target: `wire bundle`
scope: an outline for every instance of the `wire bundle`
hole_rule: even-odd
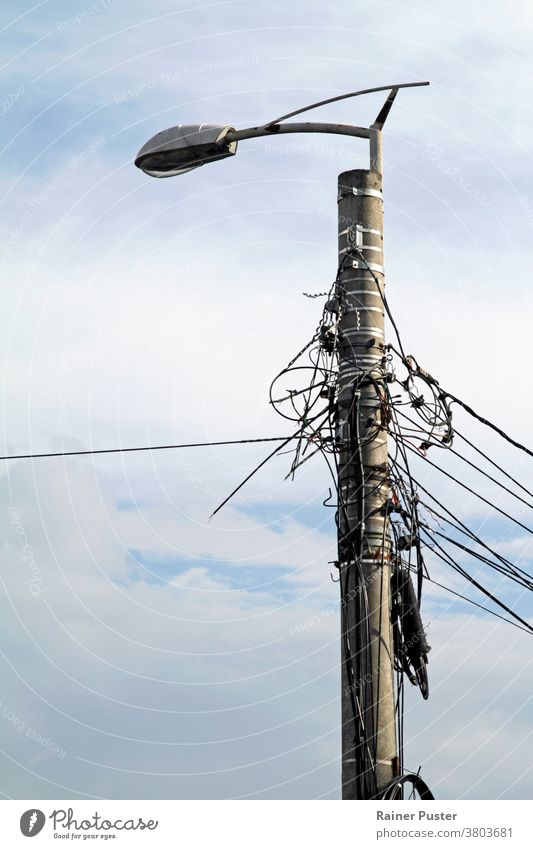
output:
[[[321,452],[329,468],[336,497],[336,519],[339,541],[341,612],[350,604],[358,626],[348,640],[343,626],[345,678],[350,696],[354,729],[354,751],[358,765],[359,798],[375,798],[375,745],[372,680],[363,688],[357,683],[367,680],[370,667],[367,594],[361,564],[365,548],[364,501],[370,490],[361,459],[361,447],[386,432],[392,445],[386,473],[374,484],[378,487],[388,484],[387,514],[392,560],[392,611],[399,762],[398,774],[403,775],[403,727],[404,677],[419,687],[425,699],[429,693],[426,665],[429,648],[420,615],[424,579],[527,633],[533,633],[533,626],[504,601],[485,579],[473,574],[468,562],[525,590],[533,591],[533,576],[504,556],[457,516],[413,475],[409,458],[415,456],[504,518],[531,534],[530,526],[461,478],[448,471],[439,460],[446,454],[495,485],[523,507],[533,510],[533,492],[453,426],[452,404],[459,405],[471,416],[517,448],[533,457],[533,453],[448,391],[411,356],[406,356],[397,326],[377,277],[371,273],[397,338],[397,345],[381,345],[381,366],[357,370],[348,411],[339,411],[339,366],[343,355],[340,322],[347,297],[340,282],[341,262],[335,283],[327,295],[320,322],[309,342],[272,381],[269,401],[282,416],[300,427],[288,476],[314,455]],[[428,555],[452,570],[489,601],[489,607],[432,578],[426,562]],[[363,437],[359,434],[358,398],[363,381],[373,382],[381,413]],[[341,478],[351,478],[350,504],[358,500],[359,514],[348,521],[348,503]],[[480,456],[491,470],[468,458],[453,444],[456,437]],[[343,455],[342,444],[352,446],[348,456]],[[362,252],[354,249],[370,270]],[[349,568],[342,569],[343,558],[349,561]],[[388,548],[383,539],[382,557]]]

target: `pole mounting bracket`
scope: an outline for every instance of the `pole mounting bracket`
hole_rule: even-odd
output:
[[[339,189],[338,196],[338,201],[349,195],[374,197],[382,201],[383,201],[383,194],[380,190],[368,188],[362,188],[352,187],[345,190]]]

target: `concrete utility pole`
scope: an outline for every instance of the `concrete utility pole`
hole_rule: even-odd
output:
[[[384,291],[382,174],[375,170],[353,170],[341,174],[338,179],[339,261],[339,288],[342,313],[339,325],[338,431],[340,455],[339,472],[339,559],[341,594],[342,673],[342,794],[344,799],[369,799],[392,781],[397,764],[391,623],[391,573],[389,525],[386,507],[388,495],[387,446],[386,423],[382,421],[382,400],[386,397],[383,379],[384,307],[375,277]],[[360,256],[360,251],[365,258],[371,271]]]
[[[335,96],[291,112],[265,124],[237,130],[230,125],[200,124],[175,126],[154,135],[140,150],[134,163],[148,175],[159,178],[182,174],[211,162],[233,156],[242,140],[288,133],[329,133],[365,139],[369,142],[370,170],[352,170],[339,175],[339,272],[333,308],[340,316],[336,349],[339,361],[337,396],[337,446],[339,465],[339,568],[341,581],[342,677],[342,783],[344,799],[368,799],[377,797],[399,774],[395,728],[395,715],[391,621],[391,548],[388,513],[387,425],[385,417],[384,337],[383,268],[383,211],[381,145],[382,128],[399,90],[429,84],[424,82],[377,87]],[[314,122],[284,122],[319,106],[378,91],[390,92],[375,121],[370,127]],[[398,784],[411,777],[421,787],[418,776],[402,776]]]

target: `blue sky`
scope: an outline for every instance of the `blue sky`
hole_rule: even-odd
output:
[[[136,0],[46,1],[35,5],[5,2],[2,11],[1,173],[2,177],[2,446],[13,452],[284,435],[285,426],[268,405],[269,381],[310,337],[318,321],[320,304],[301,295],[328,289],[336,273],[336,174],[366,164],[364,143],[343,137],[299,136],[244,142],[235,158],[172,180],[152,181],[132,166],[137,149],[155,132],[178,122],[212,121],[247,127],[310,102],[362,87],[429,79],[432,86],[400,93],[384,133],[388,295],[407,349],[446,386],[524,441],[530,441],[533,193],[530,45],[533,13],[526,2],[302,2],[141,3]],[[267,451],[252,445],[146,455],[9,463],[2,472],[0,715],[1,793],[12,798],[338,798],[340,794],[337,588],[329,578],[335,545],[332,511],[322,507],[329,476],[318,460],[305,465],[294,482],[286,481],[287,457],[269,464],[226,509],[209,522],[210,512]],[[524,751],[531,751],[530,641],[527,636],[429,587],[423,607],[431,645],[429,703],[409,692],[406,717],[407,765],[419,767],[439,798],[531,798],[533,779]],[[525,567],[531,558],[528,536],[432,475],[430,486]],[[527,483],[532,468],[457,412],[457,426]],[[374,96],[324,107],[316,118],[368,125],[383,100]],[[465,586],[435,565],[433,574],[464,593]],[[533,613],[527,599],[511,596],[525,616]]]

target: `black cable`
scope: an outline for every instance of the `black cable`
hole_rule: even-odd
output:
[[[421,499],[420,503],[434,515],[473,541],[477,543],[497,559],[506,569],[493,565],[500,572],[523,584],[524,578],[529,581],[533,581],[533,576],[501,555],[494,549],[489,546],[470,529],[456,518],[456,520],[459,524],[449,520]],[[475,557],[486,564],[492,565],[491,561],[484,557],[478,553],[474,553]],[[443,508],[453,516],[444,506]],[[429,496],[435,500],[434,496]]]
[[[304,457],[302,451],[302,459],[298,459],[298,462],[294,461],[289,471],[283,480],[288,480],[291,475],[294,480],[294,473],[319,452],[323,451],[321,444],[317,444],[317,447],[311,453]],[[284,453],[288,454],[290,451]]]
[[[468,486],[456,478],[451,474],[433,462],[427,457],[423,455],[416,449],[406,443],[406,447],[418,456],[424,461],[439,471],[464,489],[507,518],[525,530],[529,533],[533,534],[533,530],[497,506]]]
[[[477,413],[468,405],[457,397],[446,391],[442,390],[441,396],[445,398],[450,398],[455,403],[459,404],[467,412],[483,424],[484,424],[499,434],[503,438],[515,447],[533,457],[533,452],[525,446],[515,440],[499,427]]]
[[[454,433],[462,440],[472,448],[486,460],[501,472],[527,494],[533,497],[533,493],[525,487],[511,475],[493,460],[455,428],[454,429]]]
[[[533,451],[512,438],[503,430],[489,420],[479,414],[470,406],[453,394],[441,388],[437,380],[426,374],[430,379],[426,381],[429,385],[432,383],[439,388],[439,392],[438,399],[446,404],[446,399],[450,399],[452,403],[457,403],[468,413],[480,422],[493,430],[515,447],[533,457]],[[400,351],[399,355],[410,374],[424,378],[424,371],[416,364],[415,371],[405,355],[399,339]]]
[[[414,480],[411,474],[408,458],[404,447],[403,440],[394,440],[399,447],[405,464],[405,469],[409,480],[410,492],[410,497],[407,498],[406,503],[410,513],[412,527],[411,532],[415,535],[417,558],[417,595],[419,607],[421,606],[422,597],[423,573],[424,566],[418,530],[419,524],[419,519],[417,505],[417,494],[415,489]],[[386,383],[387,393],[392,416],[396,417],[395,425],[400,431],[400,427],[397,418],[397,410],[395,409],[388,385]],[[392,464],[396,464],[396,460],[392,460]],[[409,559],[410,557],[410,548],[409,550]]]
[[[279,446],[278,446],[260,463],[246,477],[224,500],[212,513],[209,518],[210,521],[222,508],[251,478],[254,475],[277,453],[287,444],[293,439],[298,438],[295,436],[290,436]]]
[[[425,576],[427,580],[463,600],[496,617],[529,635],[531,634],[531,631],[524,628],[519,624],[504,617],[500,614],[460,593],[430,577]]]
[[[450,566],[496,604],[504,610],[524,626],[529,632],[533,633],[533,627],[525,620],[483,586],[452,558],[450,554],[437,542],[433,540],[433,544],[440,550],[438,552],[434,547],[430,547],[434,554]],[[421,530],[429,536],[428,532],[423,527]]]
[[[31,459],[51,457],[58,457],[103,454],[124,453],[188,448],[203,447],[209,447],[242,444],[271,442],[295,439],[300,438],[296,435],[289,437],[275,437],[251,439],[219,441],[212,442],[161,445],[125,448],[103,449],[93,449],[73,451],[31,454],[11,455],[1,456],[0,460],[8,460]]]
[[[452,447],[447,444],[446,450],[453,454],[508,493],[531,509],[533,509],[533,505],[524,499],[515,492],[509,488],[461,454]],[[416,422],[404,413],[398,410],[397,413],[411,423],[416,425]],[[441,443],[437,442],[431,444],[436,447],[443,447]],[[507,474],[503,469],[499,469],[505,474]],[[512,477],[513,482],[517,483]]]
[[[533,579],[532,576],[505,558],[492,548],[479,537],[451,511],[417,480],[412,478],[417,487],[421,490],[456,522],[456,525],[433,508],[420,499],[420,503],[441,519],[470,538],[481,546],[504,565],[514,572],[519,573],[529,579]],[[399,469],[403,471],[401,466],[397,464]]]
[[[482,555],[459,542],[435,529],[432,529],[424,525],[423,526],[432,533],[444,539],[471,556],[518,584],[529,590],[533,590],[533,580],[527,581],[514,574],[514,575],[497,564]]]
[[[371,668],[370,657],[369,605],[365,582],[361,567],[362,548],[364,541],[361,511],[354,528],[350,529],[349,516],[341,488],[336,484],[340,477],[339,459],[336,451],[333,455],[336,473],[336,481],[327,456],[326,459],[336,485],[338,506],[336,521],[339,536],[341,605],[342,609],[342,631],[346,676],[350,686],[350,695],[356,735],[356,750],[359,765],[356,772],[359,785],[358,794],[360,798],[372,798],[376,791],[375,764],[371,748],[373,700],[369,688],[373,683],[368,681],[363,689],[363,703],[353,698],[353,681],[360,682],[366,681],[365,673]],[[365,484],[360,455],[361,441],[357,428],[358,422],[357,396],[354,388],[354,395],[349,413],[348,422],[353,418],[356,431],[355,439],[347,438],[347,444],[353,447],[342,466],[343,472],[353,464],[356,475],[357,492],[364,490]],[[353,601],[355,605],[353,638],[356,644],[352,647],[344,626],[347,601]],[[350,569],[357,568],[359,590],[353,599],[348,597]],[[359,538],[356,545],[351,533],[352,529],[359,531]],[[365,639],[361,640],[357,630],[366,629]],[[364,658],[362,654],[361,644],[364,648]],[[354,709],[356,701],[358,710]]]

